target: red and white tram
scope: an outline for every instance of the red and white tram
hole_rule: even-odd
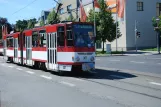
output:
[[[93,28],[93,24],[89,23],[75,22],[68,22],[66,23],[62,23],[51,25],[49,25],[37,28],[26,30],[22,32],[18,32],[4,36],[4,49],[5,55],[8,59],[9,61],[13,61],[14,63],[18,63],[36,67],[40,69],[46,69],[55,71],[59,72],[64,71],[75,71],[79,70],[84,71],[93,71],[95,68],[95,48],[94,43]]]
[[[0,40],[0,55],[3,55],[3,42],[4,41]]]

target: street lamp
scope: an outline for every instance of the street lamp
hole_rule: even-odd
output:
[[[160,37],[159,24],[160,19],[158,18],[156,18],[157,27],[156,28],[157,34],[157,38],[158,42],[157,43],[158,52],[160,55]]]

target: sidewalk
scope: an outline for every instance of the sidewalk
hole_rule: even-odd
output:
[[[140,56],[153,55],[159,55],[157,51],[144,51],[138,50],[137,52],[135,51],[131,51],[123,52],[123,54],[102,54],[96,55],[96,57],[107,56]]]

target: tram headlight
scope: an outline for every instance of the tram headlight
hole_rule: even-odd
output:
[[[95,58],[92,56],[90,60],[93,62]]]
[[[76,61],[80,61],[80,59],[78,55],[76,58]]]

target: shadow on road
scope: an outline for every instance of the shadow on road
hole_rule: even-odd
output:
[[[73,77],[85,79],[104,79],[113,80],[117,80],[129,78],[134,78],[138,76],[129,73],[125,73],[118,71],[113,71],[100,69],[96,69],[95,72],[95,73],[80,72],[78,73],[79,72],[69,73],[66,75],[65,76]]]

